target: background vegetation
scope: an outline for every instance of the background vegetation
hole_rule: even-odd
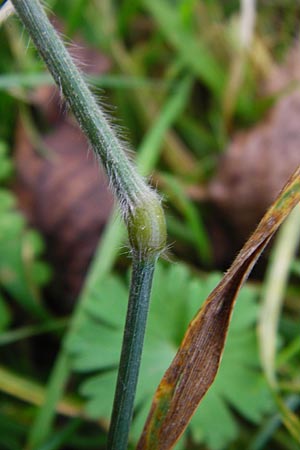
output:
[[[294,85],[292,77],[275,90],[271,87],[284,75],[278,69],[295,46],[299,31],[299,6],[297,2],[262,2],[258,5],[254,32],[250,40],[242,40],[240,2],[143,0],[114,2],[103,0],[49,0],[47,4],[54,13],[57,26],[70,42],[69,46],[99,96],[105,91],[105,103],[113,106],[109,113],[138,155],[133,154],[142,173],[148,175],[164,196],[170,245],[166,260],[160,262],[156,273],[142,369],[131,436],[132,449],[140,433],[156,386],[175,353],[188,323],[229,264],[262,211],[258,197],[250,218],[241,222],[249,196],[253,196],[253,179],[266,178],[288,159],[283,149],[275,149],[273,159],[268,159],[272,149],[256,151],[250,158],[252,171],[247,174],[242,163],[248,156],[231,161],[242,181],[242,188],[222,171],[222,163],[238,130],[255,128],[263,134],[266,113],[277,104]],[[1,449],[83,449],[104,448],[111,407],[125,313],[130,262],[123,230],[115,212],[102,175],[94,175],[97,166],[88,155],[88,149],[17,19],[13,17],[0,30],[0,184],[0,353],[0,415]],[[281,233],[271,259],[268,253],[239,297],[219,374],[177,448],[223,450],[296,449],[300,446],[291,423],[297,423],[300,401],[299,277],[300,259],[294,255],[299,235],[296,231],[293,238],[294,245],[289,255],[277,250],[285,247],[291,235]],[[278,259],[286,264],[275,278],[281,277],[285,292],[275,287],[276,308],[281,310],[278,326],[275,315],[272,325],[278,335],[270,333],[260,339],[256,328],[264,326],[263,312],[274,278],[274,268]],[[274,364],[268,362],[264,352],[266,342],[277,350]],[[219,181],[228,202],[222,203],[211,187]],[[268,384],[269,380],[287,408],[276,402]],[[56,158],[60,158],[64,170],[57,173]],[[60,391],[67,378],[68,382],[61,396]],[[47,420],[56,411],[55,421]]]

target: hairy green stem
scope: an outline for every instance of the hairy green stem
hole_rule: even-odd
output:
[[[40,5],[38,0],[13,0],[12,2],[19,16],[29,33],[34,43],[73,112],[82,129],[87,136],[96,154],[101,160],[109,177],[110,183],[116,194],[122,207],[122,211],[125,218],[129,212],[134,210],[135,206],[145,201],[157,201],[155,194],[145,183],[143,179],[139,176],[126,156],[124,150],[124,146],[116,135],[105,115],[100,109],[95,98],[89,89],[82,75],[76,66],[61,40]]]
[[[127,448],[129,429],[128,425],[131,421],[133,412],[133,404],[136,388],[143,344],[149,304],[149,300],[155,263],[154,260],[147,261],[135,260],[133,264],[132,275],[132,281],[130,293],[130,301],[127,313],[119,370],[112,416],[107,448],[110,450],[122,450]]]
[[[88,138],[95,153],[101,160],[109,177],[110,183],[120,202],[122,214],[127,226],[133,257],[133,270],[122,352],[108,444],[109,450],[126,450],[139,370],[155,261],[164,248],[166,237],[165,219],[159,198],[136,171],[126,156],[124,148],[100,108],[57,33],[49,21],[38,0],[12,0],[15,9],[57,84],[61,90],[82,129]],[[62,357],[62,366],[67,362]]]
[[[47,387],[47,392],[45,401],[38,414],[31,429],[29,440],[30,446],[33,447],[35,442],[42,442],[49,433],[53,420],[55,412],[53,405],[53,400],[58,403],[62,391],[65,386],[71,370],[71,360],[63,366],[64,370],[59,370],[61,360],[66,360],[68,355],[67,344],[69,338],[78,326],[83,317],[84,305],[88,296],[87,294],[98,279],[98,286],[100,281],[106,277],[112,267],[124,236],[123,224],[120,223],[118,214],[114,213],[110,219],[106,227],[95,255],[79,297],[77,301],[76,308],[72,317],[70,327],[64,338],[64,340],[50,376]],[[147,174],[154,168],[156,162],[159,157],[163,135],[175,120],[185,104],[188,93],[187,91],[189,80],[183,79],[179,85],[175,93],[171,94],[169,99],[161,112],[160,116],[144,138],[138,152],[137,161],[139,169],[142,173]]]

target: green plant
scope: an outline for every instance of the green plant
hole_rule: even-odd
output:
[[[118,141],[112,132],[74,65],[47,21],[41,10],[34,9],[38,2],[33,1],[28,4],[20,0],[13,0],[19,14],[68,101],[79,121],[105,166],[118,199],[128,230],[133,256],[133,273],[128,318],[120,367],[120,373],[109,441],[110,448],[125,448],[132,409],[150,290],[155,261],[164,247],[165,236],[163,215],[158,198],[143,182],[132,169],[132,165],[125,159]],[[162,432],[164,427],[172,442],[164,443],[164,448],[170,448],[178,436],[173,437],[167,430],[170,423],[169,411],[174,412],[174,399],[179,401],[185,415],[184,420],[175,420],[172,427],[180,425],[179,434],[183,431],[194,410],[213,380],[218,366],[236,293],[257,258],[285,216],[299,198],[299,186],[294,182],[294,191],[288,190],[264,223],[260,227],[253,241],[249,242],[227,275],[205,304],[202,312],[198,314],[185,338],[178,354],[163,380],[154,401],[139,448],[150,448]],[[182,61],[171,69],[179,71],[184,66],[195,72],[207,84],[219,102],[224,86],[224,73],[207,50],[206,45],[194,46],[193,41],[185,31],[187,24],[192,24],[192,10],[191,5],[181,9],[183,20],[178,22],[176,14],[172,15],[171,9],[156,9],[153,14],[161,25],[160,19],[169,16],[166,25],[168,39],[181,55]],[[43,426],[38,430],[39,421],[34,427],[30,444],[34,447],[41,443],[49,431],[56,404],[65,383],[70,363],[63,351],[57,361],[49,389],[49,395],[41,414]],[[197,214],[185,200],[184,193],[178,191],[178,185],[169,178],[169,182],[183,201],[182,206],[194,240],[198,242],[200,256],[203,248],[207,250],[207,238],[199,225]],[[184,381],[193,381],[194,377],[187,378],[188,369],[201,374],[204,387],[200,389],[201,394],[189,404]],[[199,64],[185,57],[185,48],[190,46],[195,56],[200,48],[203,57]],[[201,364],[213,366],[208,377],[199,370],[199,353]],[[203,342],[196,341],[198,332],[200,337],[206,334],[211,338],[205,340],[202,354],[194,347],[202,348]],[[207,333],[206,320],[216,332],[217,342]],[[174,34],[170,25],[175,24],[180,31],[181,40]],[[73,325],[80,329],[80,324],[75,313]],[[102,265],[102,277],[114,256],[107,264]],[[209,314],[210,304],[214,305],[215,317]],[[72,340],[66,340],[66,348],[72,344]],[[120,150],[115,153],[112,149],[114,145]],[[121,235],[119,228],[115,226],[114,231]],[[217,325],[216,317],[221,323],[221,329]],[[136,300],[141,309],[134,306]],[[136,334],[134,326],[140,326]],[[96,276],[93,272],[94,286]],[[80,10],[80,2],[76,5]],[[191,390],[191,383],[187,384]]]
[[[111,186],[119,201],[123,218],[127,226],[133,261],[133,269],[126,322],[113,411],[108,442],[109,449],[122,449],[126,447],[133,410],[133,405],[140,363],[153,274],[156,260],[164,249],[166,236],[164,216],[158,197],[137,173],[125,154],[124,146],[117,137],[94,98],[55,30],[48,20],[38,1],[27,2],[22,0],[12,0],[18,15],[24,24],[53,77],[60,88],[82,129],[88,137],[97,157],[101,159],[109,178]]]
[[[2,318],[3,325],[8,320],[9,312],[3,299],[9,294],[23,309],[37,318],[44,319],[49,318],[49,314],[41,303],[39,296],[39,288],[49,280],[50,273],[49,268],[46,264],[38,259],[44,248],[43,242],[40,236],[36,231],[28,229],[26,222],[21,213],[16,210],[16,200],[14,196],[3,184],[8,180],[11,175],[12,169],[12,162],[8,155],[8,147],[2,142],[0,142],[0,182],[2,186],[0,189],[0,243],[1,248],[0,261],[0,279]]]
[[[189,426],[194,442],[202,442],[215,450],[221,449],[238,435],[235,416],[230,411],[229,405],[250,421],[258,422],[264,414],[270,412],[274,407],[267,385],[259,369],[258,349],[255,328],[258,313],[257,292],[248,286],[241,291],[232,322],[220,370],[215,382]],[[151,304],[142,363],[140,381],[138,385],[135,414],[131,432],[132,443],[137,441],[148,412],[152,395],[163,373],[174,356],[188,324],[208,295],[221,279],[221,274],[212,274],[207,277],[200,277],[191,274],[186,266],[179,264],[168,266],[158,264],[154,279]],[[80,387],[81,394],[87,398],[85,408],[88,415],[93,418],[109,420],[117,371],[119,351],[121,344],[126,304],[127,289],[121,279],[111,276],[87,291],[84,309],[84,317],[78,329],[73,332],[67,347],[72,360],[72,366],[75,371],[87,374]]]

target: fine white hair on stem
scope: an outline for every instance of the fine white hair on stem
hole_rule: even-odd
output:
[[[66,37],[61,33],[58,34],[67,46],[68,49],[73,61],[91,92],[95,100],[98,105],[105,120],[111,128],[114,134],[121,144],[123,150],[130,161],[134,162],[136,153],[131,146],[128,130],[121,122],[121,119],[115,114],[118,108],[108,101],[108,97],[105,90],[99,87],[95,87],[88,76],[85,72],[85,69],[89,67],[89,63],[85,61],[81,58],[80,51],[84,51],[84,47]]]
[[[46,0],[40,0],[40,2],[43,8],[47,14],[52,13],[54,12],[52,11],[50,6],[48,4]]]
[[[130,162],[134,164],[134,157],[135,153],[132,149],[129,143],[128,134],[123,126],[119,123],[119,119],[115,115],[116,108],[112,106],[107,106],[110,104],[104,100],[106,100],[105,90],[100,90],[96,93],[88,78],[84,73],[84,69],[89,65],[80,58],[80,50],[85,48],[77,43],[72,41],[68,38],[60,31],[58,33],[61,39],[67,46],[72,60],[87,84],[96,102],[101,107],[101,113],[103,117],[120,143]],[[120,192],[122,188],[119,184],[110,167],[106,167],[108,172],[110,189],[120,198]],[[61,98],[63,99],[63,94],[60,81],[58,78],[58,86],[59,84]],[[60,102],[65,108],[69,108],[68,102]],[[121,203],[121,208],[124,217],[125,203]],[[108,147],[112,146],[113,142],[110,143]]]
[[[157,232],[152,235],[145,234],[144,229],[149,226],[152,231],[155,222],[159,230],[162,229],[162,239],[165,240],[164,221],[159,196],[151,187],[146,184],[146,180],[137,173],[132,162],[127,158],[128,146],[126,141],[117,137],[122,134],[109,115],[99,107],[99,103],[85,82],[82,72],[77,66],[74,60],[65,47],[61,38],[41,8],[37,0],[12,0],[21,19],[30,32],[32,39],[57,83],[73,112],[80,126],[88,137],[96,155],[101,159],[109,179],[109,186],[119,200],[121,213],[131,234],[132,244],[136,250],[147,253],[148,249],[152,256],[154,247],[160,252],[162,244],[160,239],[156,239]],[[155,242],[150,244],[150,250],[145,242],[154,237]],[[135,233],[142,233],[141,241],[134,238]],[[140,223],[145,223],[145,227],[140,227]]]

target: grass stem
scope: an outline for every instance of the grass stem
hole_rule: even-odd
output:
[[[126,450],[127,446],[130,424],[132,419],[134,399],[136,390],[147,318],[149,305],[149,301],[152,282],[155,264],[153,260],[144,261],[136,259],[133,263],[130,297],[125,327],[116,390],[108,441],[107,450]]]

